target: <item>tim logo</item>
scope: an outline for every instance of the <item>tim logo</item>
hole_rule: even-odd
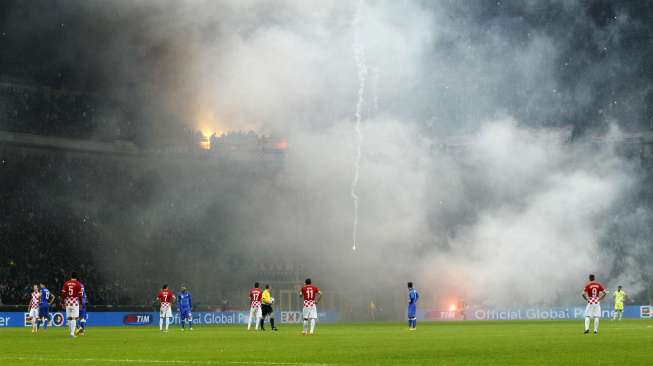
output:
[[[652,318],[653,316],[653,306],[640,306],[640,318]]]
[[[149,314],[128,314],[124,316],[123,323],[126,325],[150,325],[152,322],[152,316]]]

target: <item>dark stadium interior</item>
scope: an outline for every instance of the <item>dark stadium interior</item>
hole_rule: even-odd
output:
[[[379,277],[379,288],[367,290],[368,297],[377,297],[404,284],[390,285],[394,275],[378,258],[402,258],[403,251],[384,246],[369,261],[369,270],[359,277],[348,270],[334,271],[343,252],[321,257],[337,235],[315,223],[340,223],[350,217],[322,218],[319,211],[330,206],[327,195],[292,194],[305,181],[291,178],[285,167],[294,147],[280,136],[292,135],[297,125],[289,124],[263,132],[226,131],[224,135],[203,136],[177,106],[186,101],[184,92],[177,93],[179,60],[186,57],[165,34],[151,31],[161,26],[148,6],[129,8],[126,1],[74,0],[5,0],[0,3],[0,277],[0,305],[25,304],[32,282],[44,281],[56,292],[71,270],[79,270],[93,306],[151,306],[156,289],[166,281],[189,284],[200,307],[217,308],[243,307],[245,290],[255,280],[272,280],[276,289],[291,291],[310,265],[313,275],[332,273],[325,287],[342,287],[328,296],[326,302],[350,315],[368,304],[360,300],[341,301],[354,290],[342,284],[353,280],[372,281]],[[653,52],[653,1],[581,1],[584,14],[568,12],[561,1],[526,7],[519,1],[493,1],[443,2],[475,31],[439,41],[438,48],[447,49],[461,40],[483,44],[482,31],[493,30],[507,43],[528,44],[530,32],[539,32],[559,42],[554,77],[560,90],[544,102],[530,100],[531,90],[516,88],[493,93],[491,105],[470,113],[468,105],[444,95],[443,103],[430,103],[429,79],[416,80],[410,87],[413,97],[387,103],[391,112],[419,121],[417,128],[427,134],[439,126],[453,131],[457,116],[486,115],[489,109],[506,111],[528,128],[558,127],[571,128],[570,144],[607,133],[613,119],[632,139],[620,141],[619,156],[636,167],[637,187],[609,213],[599,245],[619,258],[601,274],[616,277],[627,267],[637,266],[648,284],[632,300],[648,304],[653,296],[653,270],[650,238],[653,231]],[[476,205],[431,215],[431,230],[446,227],[444,236],[455,237],[459,222],[475,222],[474,212],[494,203],[471,183],[465,192],[479,197]],[[193,24],[204,43],[220,42],[222,36],[216,23]],[[593,91],[584,104],[570,98],[580,89]],[[387,302],[388,314],[403,307],[403,298]],[[418,244],[416,257],[427,256],[428,244]],[[636,255],[626,243],[634,243],[649,256]],[[615,23],[615,14],[627,14],[629,22]],[[508,86],[515,82],[508,73],[499,82]],[[455,145],[445,141],[443,147],[455,155]],[[426,9],[439,6],[437,2],[420,2]],[[351,107],[333,113],[349,117]],[[448,242],[433,245],[445,253]],[[348,199],[348,182],[340,193]],[[290,218],[282,225],[273,218]],[[318,249],[302,247],[308,241]],[[321,120],[310,121],[321,129]],[[605,67],[589,70],[594,63]],[[326,102],[317,107],[329,110]]]

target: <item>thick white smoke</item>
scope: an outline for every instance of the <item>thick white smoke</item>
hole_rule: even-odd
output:
[[[144,2],[106,6],[137,8],[145,17],[139,25],[128,27],[109,45],[115,54],[124,55],[133,34],[172,49],[171,56],[157,61],[156,72],[137,73],[136,62],[125,65],[135,82],[139,82],[183,122],[198,127],[194,112],[207,108],[214,117],[212,131],[247,129],[287,136],[290,142],[284,169],[272,184],[263,181],[234,211],[234,230],[243,235],[241,250],[260,251],[303,264],[307,273],[332,286],[372,284],[381,289],[401,289],[411,279],[434,303],[448,296],[465,296],[470,302],[494,304],[572,303],[588,273],[611,274],[616,255],[600,243],[608,224],[615,224],[610,212],[636,183],[628,164],[617,157],[611,146],[569,144],[567,130],[540,129],[541,124],[564,125],[565,121],[556,119],[574,105],[589,106],[594,99],[593,77],[579,83],[572,95],[561,94],[557,72],[561,50],[569,46],[567,37],[556,38],[541,29],[531,29],[513,18],[490,24],[467,13],[474,7],[463,2],[363,1],[357,31],[351,26],[357,3],[349,1],[236,1]],[[375,113],[361,117],[361,132],[365,137],[356,192],[359,202],[358,241],[365,244],[353,255],[351,251],[351,197],[352,167],[359,143],[352,127],[352,115],[371,110]],[[351,42],[365,45],[365,60],[370,66],[374,95],[356,109],[361,84]],[[640,280],[638,273],[617,271],[615,280],[632,287]],[[624,242],[626,263],[647,247],[640,241],[635,246]],[[647,212],[621,217],[639,228],[647,219]],[[525,9],[538,6],[536,1],[527,3]],[[609,59],[600,70],[614,66]],[[462,147],[451,146],[453,141],[462,141]],[[563,7],[565,15],[577,10]]]

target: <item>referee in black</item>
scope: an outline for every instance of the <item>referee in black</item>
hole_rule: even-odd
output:
[[[270,326],[273,331],[277,331],[274,322],[274,314],[272,306],[274,299],[271,297],[270,286],[269,284],[265,284],[265,289],[262,294],[261,298],[262,306],[261,311],[262,309],[262,317],[260,321],[260,329],[264,331],[264,322],[266,317],[269,317]]]

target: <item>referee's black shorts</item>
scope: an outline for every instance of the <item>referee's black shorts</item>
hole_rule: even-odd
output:
[[[271,305],[267,304],[262,304],[262,309],[261,307],[262,312],[262,316],[265,317],[273,314],[273,310]]]

